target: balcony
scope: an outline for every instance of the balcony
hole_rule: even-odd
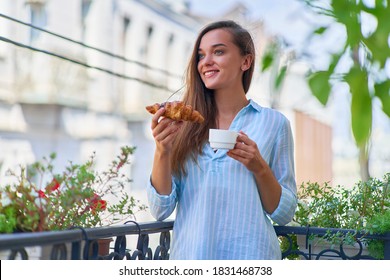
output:
[[[170,239],[174,221],[137,223],[131,221],[123,225],[82,229],[84,228],[75,228],[70,230],[30,233],[0,234],[0,259],[63,259],[82,260],[86,259],[105,260],[118,260],[122,259],[135,260],[162,260],[169,259]],[[365,240],[383,240],[385,248],[384,255],[385,260],[390,260],[390,233],[383,235],[368,235],[357,232],[355,245],[356,253],[347,253],[344,244],[333,244],[316,251],[311,241],[313,236],[323,236],[330,233],[337,233],[341,234],[354,233],[350,230],[284,226],[275,226],[276,233],[280,238],[284,238],[287,242],[282,255],[283,259],[293,258],[306,260],[321,259],[375,259],[363,251]],[[99,252],[99,239],[112,239],[107,253]],[[297,248],[293,240],[295,236],[300,240],[306,241]],[[41,253],[47,251],[46,256],[33,254],[37,252]],[[152,244],[151,240],[156,240],[156,244]],[[135,241],[130,243],[127,241]]]

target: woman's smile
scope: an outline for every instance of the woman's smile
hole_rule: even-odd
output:
[[[211,70],[204,72],[203,76],[204,74],[204,77],[208,78],[213,77],[220,71],[214,70]]]

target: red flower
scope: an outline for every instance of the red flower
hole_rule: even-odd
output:
[[[46,198],[46,194],[41,190],[39,190],[38,193],[39,198]]]
[[[52,182],[48,185],[47,185],[46,190],[49,194],[50,193],[54,191],[59,189],[60,185],[60,184],[57,180],[56,178],[53,178]]]
[[[94,193],[94,197],[90,200],[90,206],[93,212],[95,212],[97,210],[105,210],[107,205],[107,202],[105,200],[101,199],[99,195],[95,194]]]
[[[106,200],[102,200],[102,199],[98,201],[97,205],[101,210],[105,210],[107,205],[107,204]]]

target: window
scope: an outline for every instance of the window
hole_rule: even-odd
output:
[[[92,0],[82,0],[81,7],[81,25],[82,31],[81,36],[82,41],[85,41],[86,31],[86,19],[89,13]]]
[[[122,41],[123,53],[126,54],[127,42],[129,26],[130,26],[130,19],[128,17],[124,17],[123,19],[123,23],[122,38],[121,37]]]
[[[166,54],[165,59],[165,66],[168,71],[171,71],[172,66],[173,68],[174,54],[174,49],[173,49],[175,38],[174,34],[170,34],[168,37],[167,42]]]
[[[32,3],[30,3],[30,20],[31,24],[37,27],[42,28],[46,27],[47,23],[47,17],[44,3],[36,2]],[[30,44],[31,44],[38,39],[40,35],[40,31],[34,28],[30,28]]]
[[[153,25],[152,27],[151,25],[147,27],[146,34],[146,38],[145,45],[141,51],[141,54],[145,57],[147,58],[148,56],[149,49],[149,45],[151,41],[154,29],[153,30]]]

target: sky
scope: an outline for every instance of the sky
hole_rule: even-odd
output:
[[[191,9],[194,13],[209,16],[215,16],[229,9],[237,3],[244,3],[249,9],[251,17],[264,20],[270,32],[271,32],[283,35],[292,40],[297,37],[296,32],[290,32],[294,30],[299,31],[298,37],[309,29],[307,25],[309,19],[304,7],[299,1],[293,0],[191,0]]]

